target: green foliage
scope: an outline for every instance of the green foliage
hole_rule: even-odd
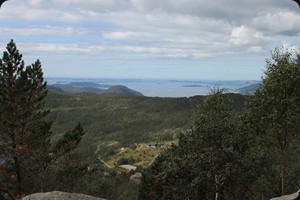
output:
[[[1,151],[0,158],[4,163],[5,169],[10,169],[2,172],[1,176],[8,177],[14,177],[10,180],[8,179],[4,180],[11,184],[6,184],[2,182],[0,187],[6,188],[16,193],[20,198],[24,194],[26,183],[28,183],[29,177],[33,176],[35,165],[31,164],[37,159],[43,157],[40,152],[43,150],[44,146],[49,146],[49,138],[51,134],[50,129],[50,124],[40,119],[48,113],[44,108],[44,99],[47,95],[46,84],[44,81],[40,61],[38,60],[30,66],[25,67],[24,61],[22,60],[22,56],[17,49],[15,44],[12,39],[8,44],[0,63],[0,147]]]
[[[151,166],[144,170],[142,182],[139,199],[262,199],[269,198],[298,190],[299,182],[299,153],[300,109],[300,52],[293,52],[282,48],[275,50],[272,54],[272,61],[267,61],[267,68],[261,84],[253,95],[248,98],[246,109],[237,114],[242,104],[234,108],[232,102],[217,90],[203,101],[194,117],[191,132],[180,135],[179,144],[161,154]]]
[[[154,141],[159,141],[161,138],[160,134],[166,130],[175,130],[178,128],[186,127],[190,119],[197,100],[201,101],[205,97],[185,98],[157,98],[141,97],[111,94],[93,94],[89,93],[79,94],[67,94],[50,92],[46,99],[47,106],[51,111],[47,117],[48,121],[53,121],[52,131],[56,133],[62,133],[73,127],[79,121],[85,128],[86,133],[78,147],[77,152],[83,155],[84,159],[91,160],[95,157],[95,152],[99,144],[109,141],[117,141],[119,145],[113,146],[104,146],[105,149],[101,148],[100,151],[105,152],[113,152],[121,147],[128,146],[135,143],[142,143]],[[57,134],[51,139],[56,142],[62,135]]]
[[[243,199],[247,197],[248,193],[248,186],[253,180],[251,178],[252,174],[248,174],[249,170],[252,166],[247,166],[250,162],[251,157],[245,157],[246,153],[249,149],[247,137],[240,127],[239,119],[234,108],[231,100],[225,95],[221,91],[217,90],[207,97],[199,107],[194,117],[191,132],[181,135],[178,146],[174,146],[158,157],[156,161],[148,168],[143,173],[143,177],[140,192],[140,199],[213,199],[215,195],[217,199]]]
[[[70,151],[77,147],[82,138],[82,137],[85,133],[81,124],[79,123],[78,123],[75,128],[71,131],[65,133],[61,139],[57,141],[55,145],[55,149],[53,150],[58,151],[68,152]]]
[[[206,190],[211,196],[215,195],[217,199],[229,199],[227,198],[241,199],[246,191],[246,187],[243,182],[242,178],[239,174],[244,174],[246,177],[245,167],[241,161],[244,161],[247,149],[247,135],[240,130],[238,117],[233,108],[232,100],[222,94],[222,91],[216,90],[200,106],[194,121],[193,132],[191,138],[187,138],[184,144],[190,145],[191,142],[196,141],[193,145],[198,147],[195,151],[195,159],[197,159],[200,169],[205,176],[202,179],[211,184],[210,191]],[[239,188],[240,192],[234,192]]]
[[[142,181],[140,187],[139,199],[184,199],[182,198],[191,199],[201,199],[201,190],[199,194],[196,187],[193,183],[194,178],[202,175],[202,173],[197,175],[193,173],[194,163],[195,162],[191,162],[191,155],[185,154],[188,153],[181,148],[175,146],[158,156],[152,165],[147,168],[143,170],[143,174]]]
[[[99,144],[110,141],[117,141],[118,145],[112,147],[107,146],[99,150],[103,152],[113,152],[118,149],[125,146],[129,146],[135,143],[158,142],[169,139],[178,132],[187,128],[197,103],[202,102],[205,97],[201,96],[186,98],[159,98],[141,97],[112,94],[93,94],[89,93],[75,94],[69,94],[50,92],[46,99],[47,107],[52,110],[47,117],[49,121],[53,121],[52,131],[56,133],[62,133],[73,127],[79,121],[85,128],[86,133],[78,147],[77,151],[87,160],[94,160],[90,157],[95,156],[94,152],[96,151]],[[244,97],[236,94],[230,94],[234,100],[235,104],[238,108],[243,106]],[[52,138],[55,142],[62,135],[56,135]]]
[[[47,116],[49,121],[54,121],[52,127],[54,132],[63,132],[72,127],[75,123],[80,121],[85,128],[86,132],[76,151],[82,157],[81,161],[89,166],[97,160],[98,156],[112,166],[122,157],[126,159],[134,158],[136,164],[144,166],[149,164],[162,149],[145,148],[139,145],[134,149],[126,148],[136,143],[141,144],[157,142],[161,143],[166,140],[174,140],[175,135],[188,128],[194,111],[197,107],[206,98],[203,96],[199,96],[188,98],[159,98],[141,97],[111,94],[93,94],[89,93],[79,94],[69,94],[50,92],[47,98],[47,107],[51,109],[51,113]],[[239,110],[244,106],[244,97],[237,94],[227,94],[234,102],[234,109]],[[131,195],[120,191],[133,185],[124,180],[122,185],[114,186],[120,189],[113,190],[120,195]],[[115,177],[105,177],[105,183],[115,185]],[[90,176],[86,176],[87,180],[83,181],[88,185],[84,187],[89,188],[96,187],[88,180]],[[62,135],[54,135],[52,141],[57,141]],[[101,173],[95,175],[99,180],[98,186],[102,179]],[[114,196],[99,196],[113,199],[117,199],[120,197]],[[98,194],[94,191],[87,190],[86,193],[93,195]],[[123,146],[126,151],[119,153],[119,151]],[[137,189],[136,184],[133,188]],[[112,191],[110,187],[109,191]]]
[[[272,185],[275,182],[281,182],[278,186],[274,187],[272,193],[275,195],[279,195],[296,190],[293,183],[288,186],[286,183],[299,176],[289,176],[297,171],[291,171],[291,165],[297,164],[293,159],[299,159],[299,154],[297,146],[297,140],[299,139],[300,123],[299,125],[300,115],[300,56],[298,52],[292,52],[282,48],[280,49],[276,49],[272,54],[272,60],[267,60],[267,67],[262,85],[257,90],[254,95],[250,100],[248,105],[251,121],[251,128],[257,135],[258,145],[263,147],[265,151],[265,157],[270,158],[270,163],[268,175],[266,173],[265,177],[274,176],[268,180]]]
[[[76,164],[75,156],[68,153],[76,148],[82,137],[84,132],[80,124],[71,132],[64,134],[63,138],[59,140],[57,144],[51,145],[52,132],[50,130],[52,125],[52,121],[46,121],[45,117],[49,112],[45,107],[45,98],[47,94],[46,86],[46,82],[44,82],[42,68],[39,59],[33,64],[26,67],[21,55],[12,39],[8,44],[6,49],[0,62],[0,170],[0,192],[5,192],[12,199],[21,199],[25,193],[30,193],[44,190],[46,179],[48,175],[60,170],[59,167],[65,165],[68,161],[70,167],[71,160]]]

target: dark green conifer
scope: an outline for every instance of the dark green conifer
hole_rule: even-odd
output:
[[[17,199],[22,198],[25,193],[30,193],[44,190],[46,176],[51,169],[58,169],[53,167],[55,162],[58,162],[61,157],[66,155],[77,146],[84,134],[83,128],[80,124],[76,126],[74,130],[65,134],[62,139],[58,140],[57,144],[51,144],[50,141],[52,134],[50,130],[52,123],[45,120],[44,118],[49,112],[45,107],[45,98],[48,92],[46,88],[47,83],[44,81],[41,62],[38,60],[31,65],[26,67],[22,58],[22,54],[20,54],[15,43],[12,39],[8,44],[0,62],[0,192],[5,192],[12,199]]]

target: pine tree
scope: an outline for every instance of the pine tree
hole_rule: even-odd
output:
[[[43,74],[40,61],[38,60],[33,64],[26,67],[21,55],[12,39],[8,44],[6,50],[3,54],[3,57],[0,63],[0,134],[1,161],[6,163],[5,172],[6,181],[12,183],[8,189],[12,190],[16,190],[19,198],[24,195],[24,186],[28,176],[31,176],[32,172],[30,168],[30,163],[36,159],[36,153],[47,143],[50,135],[50,125],[46,122],[40,120],[49,112],[44,109],[44,98],[47,96],[46,83],[43,78]],[[17,188],[12,188],[15,184]]]
[[[84,133],[82,126],[79,124],[71,131],[64,134],[62,138],[58,140],[56,144],[51,144],[50,140],[52,135],[51,128],[52,123],[45,121],[44,117],[50,112],[45,107],[45,98],[47,95],[46,82],[44,81],[41,63],[38,59],[34,64],[26,67],[21,55],[12,39],[8,44],[0,62],[0,193],[5,191],[11,199],[21,199],[25,193],[43,191],[46,177],[50,169],[56,169],[54,163],[59,161],[63,157],[70,153],[70,151],[76,148]],[[40,185],[39,188],[35,187],[36,184]]]

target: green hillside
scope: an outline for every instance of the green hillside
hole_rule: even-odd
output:
[[[203,101],[204,96],[198,96],[187,98],[165,98],[151,97],[133,96],[114,94],[101,94],[87,93],[71,94],[54,92],[50,92],[47,98],[46,105],[51,111],[47,119],[53,121],[54,140],[60,136],[60,134],[70,129],[79,122],[83,125],[86,133],[79,147],[79,151],[86,157],[93,157],[95,152],[100,144],[111,141],[116,141],[118,145],[109,146],[103,149],[102,157],[108,157],[121,147],[127,147],[133,144],[137,143],[158,142],[168,140],[174,137],[183,130],[189,129],[189,124],[193,112],[197,105]],[[237,106],[240,107],[243,105],[244,97],[237,94],[231,94],[235,101]]]
[[[139,92],[131,89],[125,86],[121,85],[112,85],[100,84],[92,82],[73,82],[69,83],[58,83],[51,85],[47,85],[47,89],[50,91],[58,92],[73,93],[95,93],[99,94],[104,93],[108,93],[123,94],[137,96],[142,96],[144,95]]]
[[[86,132],[76,150],[82,163],[95,171],[92,174],[81,177],[79,182],[70,188],[64,188],[69,191],[80,192],[103,197],[109,199],[137,199],[139,182],[129,181],[130,175],[136,172],[130,172],[119,167],[124,164],[129,164],[138,167],[137,171],[144,167],[148,166],[156,159],[157,155],[163,152],[174,143],[177,144],[179,134],[188,130],[197,106],[202,103],[206,96],[198,96],[187,98],[166,98],[138,96],[115,94],[75,93],[68,93],[54,92],[50,91],[46,99],[46,106],[51,110],[46,119],[53,121],[52,129],[53,133],[52,140],[57,140],[66,131],[71,129],[79,122],[82,124]],[[227,94],[233,99],[236,109],[240,109],[244,106],[245,96],[238,94]],[[158,148],[154,148],[153,145],[158,145]]]

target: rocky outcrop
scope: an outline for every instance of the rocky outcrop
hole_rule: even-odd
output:
[[[142,177],[142,173],[138,172],[130,176],[130,180],[133,181],[139,181]]]
[[[40,193],[32,194],[27,196],[22,199],[25,200],[104,200],[104,199],[91,196],[82,194],[72,193],[63,192],[57,191],[52,191],[54,192]]]
[[[297,192],[289,195],[285,195],[283,196],[270,199],[271,200],[300,200],[300,196],[299,193],[300,195],[300,190]]]
[[[133,169],[133,171],[137,169],[137,167],[132,165],[126,164],[122,165],[119,165],[119,167],[125,169],[129,171],[132,171]]]

